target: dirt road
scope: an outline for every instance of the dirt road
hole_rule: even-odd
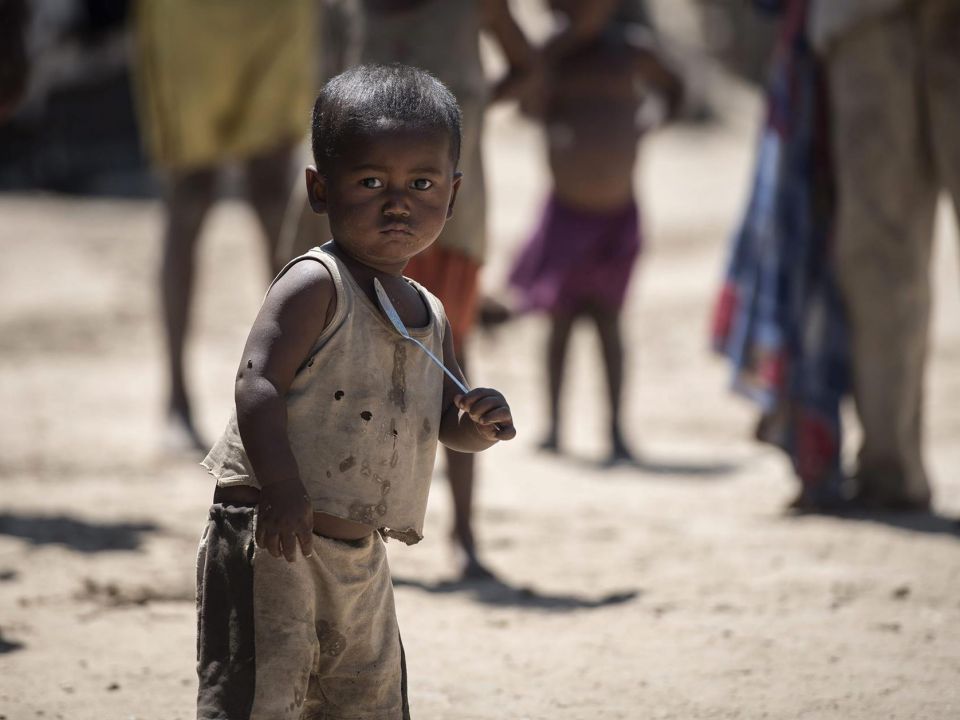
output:
[[[712,128],[666,130],[648,143],[641,172],[647,231],[647,250],[631,294],[627,322],[630,344],[629,433],[647,461],[644,469],[601,469],[602,379],[586,328],[574,338],[573,376],[566,391],[568,456],[544,458],[534,447],[543,428],[540,351],[545,326],[535,317],[478,339],[471,350],[474,381],[502,388],[515,406],[520,437],[483,455],[478,529],[489,561],[503,577],[501,584],[452,584],[447,486],[437,477],[423,544],[415,548],[389,544],[409,665],[412,709],[417,718],[462,720],[804,718],[960,718],[960,540],[953,518],[960,515],[960,310],[955,230],[941,222],[926,436],[938,515],[850,520],[787,517],[780,511],[793,489],[784,458],[749,441],[753,410],[726,392],[727,368],[706,352],[707,320],[730,231],[747,191],[755,101],[747,98],[735,119]],[[0,205],[0,718],[176,720],[192,717],[195,690],[193,584],[194,548],[212,489],[194,460],[167,460],[157,451],[163,377],[154,291],[160,216],[156,203],[5,196]],[[199,298],[189,365],[203,431],[212,438],[228,419],[236,361],[266,280],[252,217],[243,206],[225,202],[210,220],[201,253]],[[496,289],[512,253],[533,222],[546,180],[536,132],[506,109],[492,112],[487,140],[494,253],[484,282]]]

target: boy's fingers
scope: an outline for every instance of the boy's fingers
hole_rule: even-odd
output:
[[[302,531],[297,533],[297,538],[299,542],[302,553],[304,557],[310,557],[312,554],[312,539],[313,535],[311,530]]]
[[[275,532],[268,533],[265,533],[264,540],[264,546],[273,557],[278,558],[281,556],[280,543],[280,536]]]
[[[481,399],[488,396],[492,391],[486,388],[475,388],[466,394],[461,396],[459,406],[464,411],[469,412],[475,404],[477,402]]]
[[[280,545],[281,551],[285,559],[289,562],[294,562],[296,559],[298,541],[296,537],[293,533],[284,533],[280,538]]]
[[[505,425],[512,424],[512,415],[509,408],[505,406],[500,406],[485,413],[477,422],[483,425]]]
[[[478,430],[487,438],[500,440],[508,440],[513,438],[516,434],[510,409],[501,393],[489,388],[475,388],[465,395],[459,398],[458,406],[462,411],[467,413],[478,426]]]
[[[464,409],[471,417],[478,418],[496,407],[506,405],[506,399],[498,392],[490,390],[483,394],[471,399],[470,404]]]
[[[504,401],[502,397],[496,396],[488,396],[477,400],[469,409],[469,414],[473,419],[478,420],[496,408],[504,405]]]

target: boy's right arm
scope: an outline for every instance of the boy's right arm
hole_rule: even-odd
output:
[[[235,384],[235,396],[238,426],[245,450],[261,487],[257,524],[256,542],[277,558],[282,554],[288,561],[294,561],[298,542],[305,556],[310,554],[313,523],[312,507],[300,477],[299,470],[288,440],[287,429],[286,395],[295,376],[335,309],[336,297],[334,285],[328,271],[318,262],[304,260],[291,267],[270,289],[249,334]]]

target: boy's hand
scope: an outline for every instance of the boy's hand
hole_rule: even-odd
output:
[[[291,563],[296,559],[296,550],[298,543],[305,558],[312,554],[313,513],[311,503],[303,485],[298,478],[267,485],[261,489],[255,537],[257,546],[264,548],[272,555],[278,558],[282,555]]]
[[[485,439],[492,442],[499,440],[510,440],[516,436],[516,430],[513,424],[512,414],[505,398],[500,392],[487,388],[475,388],[465,395],[459,394],[453,398],[454,404],[462,411],[467,414],[474,423],[479,434]]]

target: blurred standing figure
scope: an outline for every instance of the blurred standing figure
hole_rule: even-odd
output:
[[[456,357],[465,371],[465,348],[474,324],[478,292],[478,280],[486,246],[486,198],[481,150],[484,111],[488,102],[518,94],[533,72],[535,54],[510,13],[506,0],[357,0],[332,3],[340,18],[347,16],[350,28],[346,33],[352,41],[343,54],[346,65],[400,63],[428,70],[454,92],[463,114],[463,135],[460,166],[463,178],[453,216],[447,223],[435,244],[410,260],[404,273],[425,286],[441,299],[451,326]],[[475,464],[473,455],[445,449],[454,510],[453,537],[464,553],[463,578],[478,579],[492,576],[479,560],[472,525],[472,511]],[[322,220],[316,220],[303,196],[295,222],[296,237],[288,240],[290,247],[281,254],[285,260],[327,240]],[[488,31],[503,51],[509,68],[505,76],[489,91],[482,69],[479,46],[481,31]]]
[[[226,3],[191,0],[141,0],[136,8],[137,62],[135,68],[143,133],[155,165],[164,173],[166,222],[160,278],[170,387],[165,445],[172,450],[206,449],[194,426],[185,378],[183,356],[194,284],[195,245],[204,219],[215,200],[219,170],[230,161],[243,163],[247,195],[265,235],[271,276],[280,270],[275,252],[290,188],[291,152],[307,126],[312,93],[313,0],[232,0]]]
[[[575,320],[584,317],[596,325],[606,372],[609,407],[610,463],[634,461],[621,428],[621,401],[624,371],[624,352],[620,326],[621,312],[633,267],[640,250],[640,222],[632,175],[641,137],[655,119],[645,119],[645,100],[658,97],[672,113],[680,104],[681,82],[652,48],[649,36],[633,11],[637,4],[610,0],[556,0],[550,4],[560,17],[563,28],[545,45],[546,87],[540,110],[545,127],[553,188],[536,231],[520,254],[508,280],[520,297],[519,311],[545,311],[551,316],[551,329],[547,350],[549,428],[541,447],[555,452],[559,447],[560,397],[570,335]]]
[[[846,325],[832,261],[835,220],[835,196],[830,151],[826,86],[822,64],[810,45],[807,30],[810,0],[787,0],[782,3],[779,36],[769,67],[765,116],[758,143],[752,191],[743,218],[734,235],[724,281],[715,309],[712,344],[732,362],[734,390],[757,404],[762,412],[755,438],[778,446],[788,454],[801,487],[788,509],[803,512],[835,512],[848,508],[850,497],[841,464],[842,432],[839,406],[849,391],[849,364]]]
[[[836,243],[838,276],[850,323],[854,396],[864,433],[856,474],[859,502],[880,509],[926,510],[932,498],[922,457],[922,401],[930,300],[929,266],[936,204],[941,189],[949,190],[956,210],[960,207],[960,0],[816,0],[810,20],[811,38],[826,61],[829,76],[834,155],[838,184],[838,223]]]

